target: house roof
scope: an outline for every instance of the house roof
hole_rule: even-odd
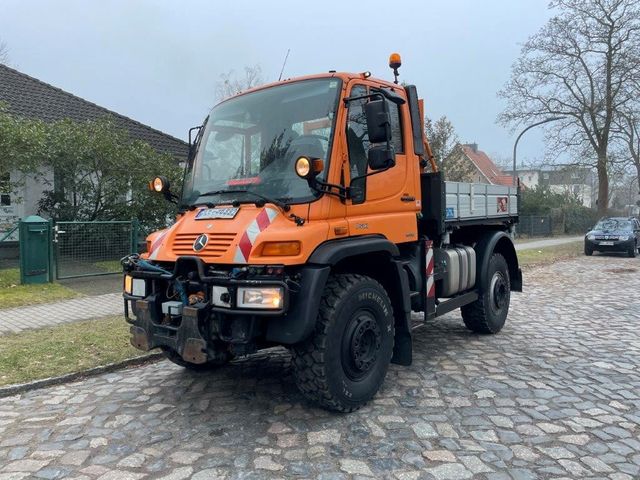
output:
[[[165,152],[179,158],[185,158],[188,153],[188,144],[184,141],[105,108],[4,65],[0,64],[0,101],[7,104],[9,113],[16,116],[52,122],[67,118],[79,122],[94,120],[105,117],[111,117],[117,126],[127,130],[131,138],[144,141],[160,152]]]
[[[504,173],[490,158],[486,153],[478,149],[476,144],[471,144],[467,145],[463,145],[463,152],[468,157],[478,170],[486,179],[488,183],[509,186],[513,186],[513,180],[511,176]]]

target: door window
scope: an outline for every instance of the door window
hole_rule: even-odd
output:
[[[371,146],[368,135],[366,119],[364,106],[369,99],[362,99],[349,102],[346,136],[349,158],[349,166],[351,182],[351,190],[352,204],[364,203],[366,196],[366,177],[360,178],[368,173],[368,151]],[[400,111],[400,107],[386,100],[388,110],[390,114],[392,139],[391,144],[396,154],[403,153],[404,149]],[[369,91],[365,85],[357,85],[352,88],[350,96],[354,97],[366,95]]]

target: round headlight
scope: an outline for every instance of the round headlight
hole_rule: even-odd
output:
[[[153,189],[157,192],[161,192],[165,189],[165,184],[164,180],[160,177],[156,177],[153,181]]]
[[[311,170],[311,165],[310,160],[306,157],[300,157],[296,160],[295,167],[297,175],[305,179],[309,174]]]

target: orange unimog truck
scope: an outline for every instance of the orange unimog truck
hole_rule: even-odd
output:
[[[390,63],[396,78],[395,83],[372,78],[368,72],[357,74],[335,72],[286,80],[246,91],[216,105],[194,137],[181,194],[173,194],[165,177],[155,177],[149,187],[179,204],[179,214],[173,226],[148,236],[146,253],[123,258],[125,311],[131,327],[132,344],[142,350],[160,348],[173,363],[192,369],[210,368],[260,349],[281,345],[290,349],[295,377],[302,394],[329,409],[348,412],[360,407],[375,395],[384,380],[390,362],[407,365],[412,362],[412,312],[422,312],[421,324],[460,307],[465,326],[477,333],[497,333],[505,325],[511,292],[522,290],[522,277],[511,235],[518,220],[518,189],[504,186],[445,182],[434,161],[423,128],[423,109],[414,86],[397,85],[398,55],[393,54]]]

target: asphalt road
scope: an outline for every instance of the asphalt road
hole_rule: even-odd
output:
[[[584,257],[526,271],[524,294],[514,294],[509,323],[498,336],[480,336],[467,332],[456,312],[415,331],[415,360],[411,367],[392,366],[382,390],[372,403],[354,414],[338,415],[317,408],[304,401],[293,385],[288,354],[283,349],[253,356],[209,374],[192,374],[166,362],[162,362],[0,400],[0,479],[44,478],[109,479],[165,478],[278,478],[289,477],[331,479],[366,477],[409,479],[461,479],[606,478],[615,480],[640,479],[640,259],[601,256]]]
[[[579,236],[566,237],[552,238],[547,238],[539,240],[532,240],[516,244],[516,249],[517,251],[533,249],[537,249],[560,245],[580,241],[584,239],[584,234]]]

